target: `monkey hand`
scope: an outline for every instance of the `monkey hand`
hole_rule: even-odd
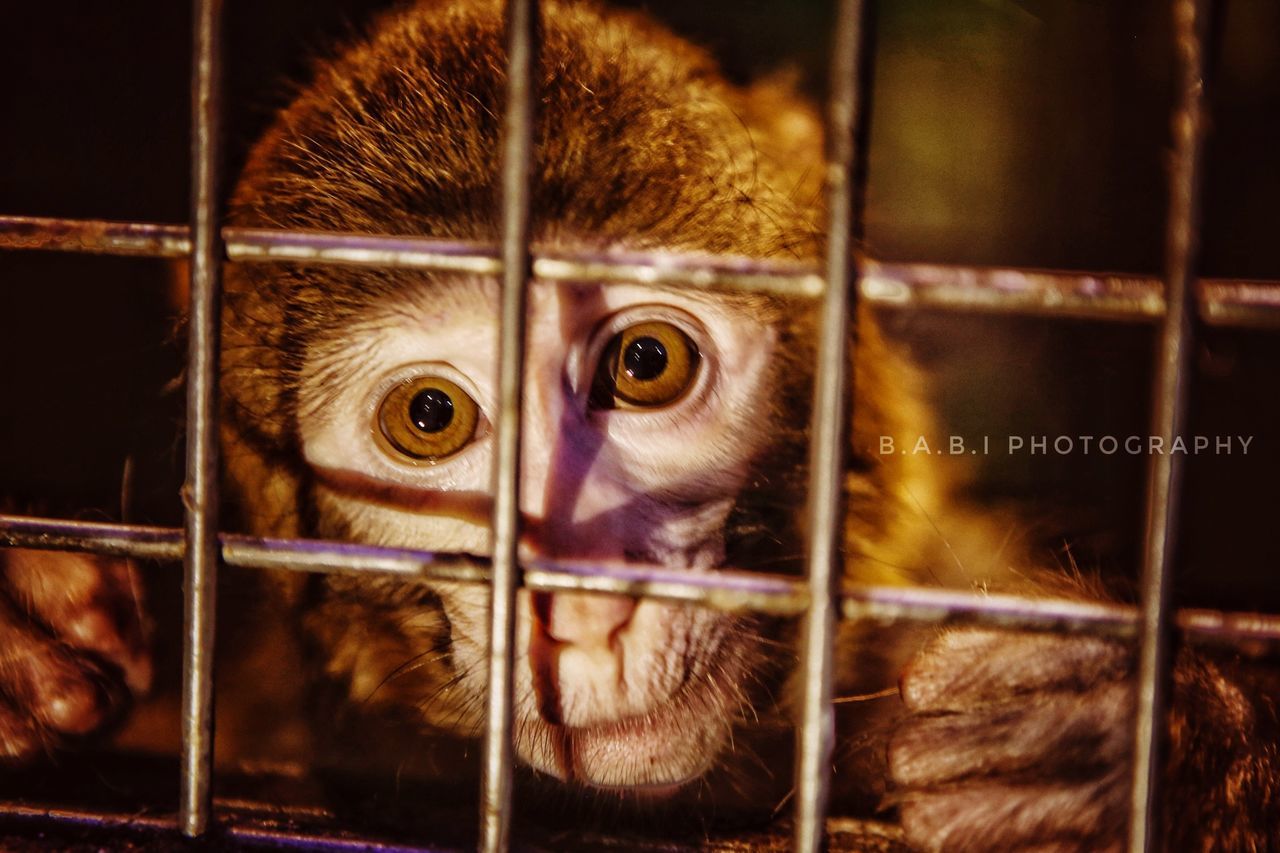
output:
[[[901,681],[901,692],[908,714],[889,744],[890,779],[897,786],[903,827],[911,844],[927,850],[1120,850],[1127,811],[1134,699],[1132,650],[1123,644],[1099,638],[985,630],[953,630],[938,637],[911,662]]]
[[[1128,645],[1102,639],[966,629],[941,635],[915,658],[902,679],[901,690],[909,715],[889,743],[890,776],[899,789],[903,827],[912,843],[926,849],[1120,850],[1127,816],[1134,695],[1134,657]],[[1176,656],[1167,718],[1168,752],[1163,781],[1163,840],[1168,849],[1266,849],[1280,831],[1280,799],[1275,792],[1280,773],[1280,669],[1274,660],[1227,651],[1183,646]]]
[[[126,560],[80,554],[18,549],[0,549],[0,763],[23,761],[73,738],[99,730],[118,717],[132,698],[150,687],[151,665],[148,644],[149,627],[141,612],[140,585],[133,569]]]

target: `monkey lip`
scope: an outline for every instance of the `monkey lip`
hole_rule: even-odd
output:
[[[544,773],[594,789],[658,800],[669,797],[707,773],[728,737],[724,720],[691,711],[685,702],[670,701],[646,714],[591,726],[574,727],[557,725],[538,718],[526,720],[524,737],[517,738],[517,748],[526,762]]]
[[[671,783],[658,783],[634,785],[590,785],[594,789],[600,791],[635,797],[641,800],[658,802],[672,798],[690,784],[698,779],[703,773],[699,773],[684,780]]]

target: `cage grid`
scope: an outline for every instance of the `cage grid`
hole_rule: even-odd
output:
[[[511,789],[511,644],[516,590],[592,591],[661,598],[729,610],[801,616],[804,698],[796,732],[794,846],[802,851],[822,848],[833,734],[831,669],[836,619],[960,623],[1139,639],[1138,695],[1132,773],[1129,850],[1152,849],[1158,808],[1159,735],[1172,631],[1205,643],[1280,645],[1280,616],[1169,608],[1168,591],[1182,476],[1181,458],[1157,454],[1149,468],[1141,604],[1136,607],[1014,595],[984,595],[918,587],[840,586],[842,447],[850,419],[849,322],[856,304],[1159,322],[1152,433],[1168,442],[1184,431],[1195,323],[1280,329],[1280,282],[1199,279],[1196,274],[1206,109],[1204,74],[1212,0],[1171,0],[1178,65],[1164,278],[881,262],[857,255],[861,115],[866,92],[863,0],[838,0],[827,121],[829,239],[825,266],[674,253],[535,253],[529,243],[529,176],[538,0],[507,0],[509,91],[503,124],[501,240],[497,246],[412,237],[220,228],[221,0],[194,0],[191,217],[189,225],[0,216],[0,247],[190,259],[191,264],[185,524],[182,529],[0,515],[0,546],[83,551],[107,555],[183,561],[185,574],[181,795],[177,826],[185,835],[201,835],[213,822],[211,697],[217,565],[316,572],[388,573],[404,577],[486,584],[492,591],[489,681],[481,797],[480,844],[487,851],[507,848]],[[568,562],[516,562],[520,390],[525,286],[530,278],[564,282],[627,282],[772,291],[823,301],[811,439],[806,578],[725,569],[699,577],[653,565],[602,566]],[[315,540],[270,540],[218,532],[217,398],[221,266],[226,263],[300,262],[472,272],[502,279],[493,553],[489,558]],[[0,813],[111,826],[111,815],[37,809],[0,803]],[[230,837],[253,840],[253,831],[232,829]],[[162,830],[174,821],[151,819]]]

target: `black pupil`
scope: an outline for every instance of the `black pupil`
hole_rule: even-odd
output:
[[[420,430],[427,433],[437,433],[447,428],[453,419],[454,405],[449,395],[443,389],[431,388],[422,391],[415,395],[409,405],[409,416],[414,425]]]
[[[624,355],[624,367],[628,375],[634,379],[642,381],[651,380],[661,375],[667,367],[668,358],[666,349],[660,341],[650,337],[642,337],[631,342]]]

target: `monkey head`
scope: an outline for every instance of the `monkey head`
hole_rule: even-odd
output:
[[[223,360],[228,466],[249,529],[262,534],[319,536],[430,550],[487,553],[497,341],[498,286],[493,279],[419,272],[257,265],[228,271]],[[643,286],[536,282],[529,284],[520,499],[523,560],[639,561],[699,573],[723,566],[744,491],[773,491],[773,507],[796,511],[760,464],[806,426],[809,370],[794,368],[810,351],[784,299]],[[705,55],[638,16],[604,16],[588,6],[544,4],[532,186],[535,246],[554,249],[675,249],[759,257],[815,258],[819,123],[776,88],[738,89],[724,82]],[[325,66],[258,144],[233,197],[232,221],[243,226],[415,235],[494,242],[498,235],[499,122],[505,86],[502,12],[495,1],[420,5],[380,21],[371,36]],[[716,759],[763,662],[749,620],[694,607],[612,596],[521,591],[517,619],[515,749],[528,764],[559,777],[605,788],[666,788],[698,777]],[[431,727],[472,732],[480,725],[485,684],[487,589],[333,577],[305,619],[333,678],[350,684],[350,696],[409,706]]]

